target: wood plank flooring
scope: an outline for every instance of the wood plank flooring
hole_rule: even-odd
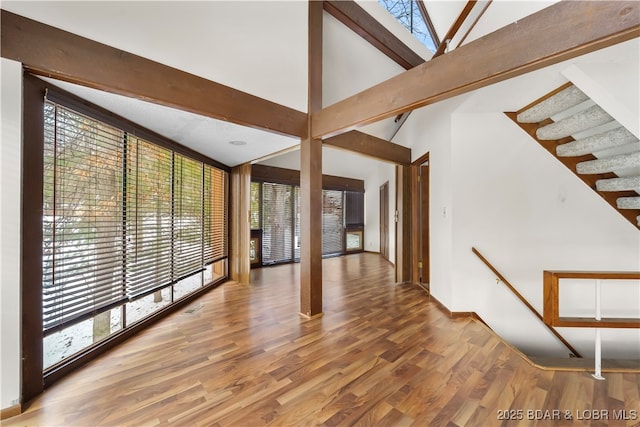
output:
[[[200,298],[186,310],[174,314],[53,385],[22,414],[1,423],[7,426],[195,426],[347,426],[640,426],[640,373],[607,373],[605,382],[594,380],[588,373],[546,371],[534,367],[480,323],[470,318],[448,318],[418,285],[394,285],[392,266],[378,255],[366,253],[324,260],[324,316],[310,320],[299,317],[298,265],[279,266],[252,271],[252,286],[227,283]]]

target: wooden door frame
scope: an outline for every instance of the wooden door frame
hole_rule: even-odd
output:
[[[387,260],[389,260],[389,182],[388,180],[379,187],[380,200],[379,203],[379,212],[380,216],[379,220],[380,224],[380,254]],[[383,229],[386,225],[386,233],[383,233]],[[383,190],[385,195],[383,199]],[[386,240],[383,243],[383,237]],[[384,202],[386,199],[386,207]],[[386,223],[382,221],[386,221]],[[383,248],[385,249],[383,252]]]
[[[411,281],[419,285],[421,272],[419,266],[421,250],[421,222],[420,212],[421,196],[419,176],[420,166],[429,161],[429,152],[427,152],[412,163],[410,167],[411,189],[411,267]],[[430,282],[429,277],[430,273],[429,268],[430,262],[428,260],[422,264],[427,266],[426,281],[424,276],[422,281]],[[426,196],[430,198],[430,193]]]

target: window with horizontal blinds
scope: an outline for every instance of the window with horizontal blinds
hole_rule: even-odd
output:
[[[300,259],[302,242],[300,238],[301,234],[301,195],[299,186],[276,183],[254,181],[251,185],[251,219],[252,227],[262,231],[262,265],[275,263],[295,261]],[[364,224],[364,192],[336,190],[323,190],[322,215],[322,255],[334,255],[348,252],[345,246],[345,232],[351,229],[363,230]]]
[[[345,201],[344,206],[345,228],[357,227],[364,227],[364,193],[361,192],[345,191],[344,198]]]
[[[299,260],[301,256],[301,208],[300,187],[296,186],[294,189],[294,259]]]
[[[343,240],[344,236],[343,215],[343,192],[334,190],[323,190],[322,237],[322,251],[323,255],[337,254],[343,252]]]
[[[228,234],[227,205],[225,196],[228,188],[228,178],[225,172],[205,164],[204,172],[204,261],[205,266],[226,256],[227,252],[227,238]]]
[[[227,257],[227,213],[228,173],[222,170],[150,142],[62,106],[46,101],[44,108],[45,127],[43,185],[43,329],[46,335],[174,284],[183,279],[204,271],[206,265]],[[226,276],[226,270],[216,270],[216,279]]]
[[[250,226],[252,230],[256,230],[261,228],[261,223],[260,219],[261,215],[260,203],[261,199],[261,184],[258,182],[251,182],[250,187]]]
[[[293,236],[292,207],[293,187],[289,185],[278,184],[274,183],[262,183],[262,216],[263,232],[262,239],[263,247],[262,255],[263,263],[274,263],[292,260],[292,240]]]
[[[123,202],[123,175],[124,132],[64,108],[48,103],[45,110],[43,213],[43,326],[45,330],[56,328],[70,321],[118,304],[124,300],[124,278],[125,272],[123,264],[125,208]]]
[[[196,273],[202,270],[204,265],[202,254],[203,246],[203,167],[202,163],[190,159],[185,156],[174,154],[174,212],[173,235],[174,267],[173,280],[177,281]]]
[[[169,285],[172,278],[172,235],[171,231],[172,217],[172,186],[173,176],[172,163],[173,159],[171,151],[129,135],[127,139],[127,163],[126,195],[127,217],[126,223],[127,239],[126,253],[127,279],[127,296],[132,299]]]

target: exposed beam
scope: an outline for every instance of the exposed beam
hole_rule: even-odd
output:
[[[411,149],[364,133],[359,131],[354,130],[324,140],[324,144],[335,147],[359,153],[376,159],[401,165],[409,165],[411,162]]]
[[[260,164],[252,165],[251,180],[298,186],[300,185],[300,171],[296,170],[277,167]],[[322,189],[327,190],[365,192],[364,180],[343,177],[330,175],[322,175]]]
[[[454,49],[462,45],[492,3],[493,0],[484,0],[476,2],[475,6],[465,21],[452,38],[449,44],[450,49],[452,45]]]
[[[362,37],[378,49],[405,69],[410,69],[426,61],[412,50],[392,33],[369,14],[353,0],[345,1],[333,1],[327,0],[323,2],[324,4],[324,9],[335,18]]]
[[[324,138],[343,133],[358,126],[371,123],[520,75],[640,36],[640,2],[612,2],[565,1],[556,4],[456,49],[452,52],[434,59],[326,108],[312,115],[312,137]]]
[[[468,0],[463,9],[457,18],[443,38],[436,51],[433,57],[437,57],[445,53],[447,46],[447,41],[452,40],[454,36],[458,31],[476,5],[476,0]]]
[[[33,73],[182,110],[238,124],[291,136],[307,137],[307,114],[203,78],[79,36],[12,13],[2,9],[1,14],[1,56],[21,62],[27,70]]]
[[[446,34],[442,42],[438,40],[433,29],[433,25],[430,20],[427,24],[427,27],[434,38],[433,39],[436,43],[437,48],[432,58],[432,59],[445,53],[449,43],[460,29],[477,3],[477,0],[468,0],[465,6]],[[393,133],[389,139],[392,140],[399,131],[408,118],[411,112],[409,111],[398,116],[395,121],[396,125]],[[429,17],[423,1],[419,0],[417,3],[419,4],[421,12],[426,21]],[[472,31],[471,30],[477,21],[469,27],[468,31]],[[484,8],[482,12],[484,14]]]

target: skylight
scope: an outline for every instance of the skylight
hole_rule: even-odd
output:
[[[437,37],[433,29],[430,24],[426,9],[420,0],[378,0],[379,3],[387,10],[424,45],[433,52],[437,51],[438,44]]]

